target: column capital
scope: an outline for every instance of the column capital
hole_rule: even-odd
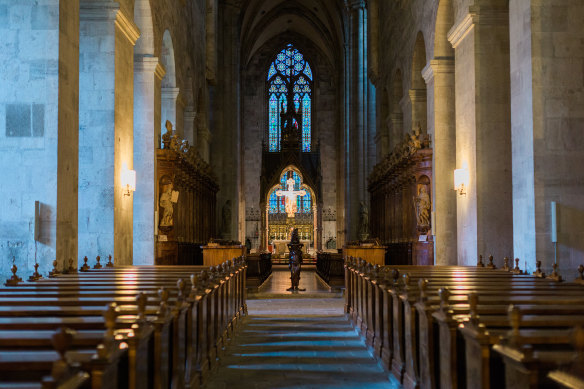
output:
[[[222,4],[225,6],[231,7],[232,8],[241,9],[242,5],[242,0],[222,0]]]
[[[151,73],[158,72],[162,71],[162,77],[164,76],[165,72],[164,68],[160,65],[159,58],[149,55],[134,55],[134,71],[137,72]]]
[[[427,99],[427,94],[426,89],[410,89],[409,92],[409,96],[411,101],[414,102],[425,102]]]
[[[403,123],[403,114],[401,113],[394,113],[396,112],[389,114],[389,120],[390,120],[392,124],[396,124]]]
[[[115,22],[116,26],[134,47],[137,40],[140,36],[140,31],[136,24],[132,20],[132,19],[127,17],[125,13],[120,9],[117,13]]]
[[[192,120],[196,119],[198,113],[192,109],[188,109],[188,108],[184,111],[184,115],[185,121],[188,120]]]
[[[113,21],[117,18],[117,13],[120,9],[119,3],[112,1],[80,1],[79,8],[79,16],[81,21]]]
[[[212,136],[210,131],[204,126],[199,126],[197,134],[199,139],[202,140],[207,141],[211,140],[211,138]]]
[[[128,40],[134,46],[140,35],[140,31],[136,25],[122,10],[118,2],[112,1],[80,1],[80,13],[79,15],[80,21],[89,22],[114,22],[116,27],[118,27],[122,33]]]
[[[455,63],[453,57],[439,57],[441,58],[436,58],[429,61],[422,71],[422,76],[427,84],[431,82],[436,74],[445,74],[454,73],[455,69]]]
[[[477,25],[501,25],[508,23],[509,13],[508,9],[503,7],[493,7],[473,5],[469,7],[468,14],[461,20],[452,27],[448,34],[448,40],[455,49],[473,29]]]
[[[174,87],[162,87],[161,90],[161,98],[164,99],[171,99],[176,100],[180,92],[180,88]]]
[[[345,6],[348,11],[352,11],[363,10],[366,8],[366,1],[364,0],[345,0]]]

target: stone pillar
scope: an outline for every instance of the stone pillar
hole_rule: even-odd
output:
[[[0,53],[1,80],[0,85],[0,256],[0,277],[2,281],[12,276],[10,269],[14,263],[18,268],[18,275],[25,280],[34,270],[35,258],[39,265],[38,271],[44,274],[53,267],[52,263],[56,258],[60,269],[71,258],[77,258],[77,229],[78,144],[79,43],[79,2],[68,2],[64,0],[46,0],[40,5],[33,2],[2,1],[0,7],[0,32],[2,49]],[[39,202],[39,218],[35,218],[35,201]]]
[[[395,147],[403,138],[403,113],[394,112],[389,115],[389,151],[392,151]]]
[[[177,122],[177,99],[180,93],[180,89],[176,87],[162,87],[161,90],[161,128],[165,129],[165,124],[168,119],[173,125],[173,131],[177,134],[178,125]],[[162,130],[163,135],[166,130]]]
[[[505,256],[513,256],[513,235],[510,114],[509,21],[508,7],[504,5],[499,8],[474,6],[469,7],[468,12],[451,30],[448,38],[455,50],[456,118],[456,134],[457,168],[468,167],[470,179],[465,195],[457,195],[458,264],[463,265],[475,265],[478,255],[492,255],[499,260]]]
[[[347,188],[348,197],[347,206],[348,213],[346,221],[350,240],[358,238],[359,213],[361,200],[368,204],[367,182],[369,153],[368,124],[369,120],[368,109],[368,99],[369,83],[367,79],[367,63],[365,42],[367,41],[366,26],[366,15],[365,2],[361,0],[346,1],[346,8],[348,13],[350,30],[348,51],[349,63],[346,76],[349,90],[348,95],[348,140],[347,138],[349,152]]]
[[[433,152],[432,203],[435,214],[435,223],[432,227],[435,244],[435,265],[457,265],[457,221],[456,194],[453,188],[453,173],[456,168],[456,147],[454,58],[442,58],[431,60],[424,70],[423,75],[427,85],[428,101],[432,101],[432,108],[428,113],[428,130],[433,133],[432,144]]]
[[[231,200],[232,208],[229,238],[240,240],[246,240],[243,231],[245,222],[239,223],[241,213],[244,209],[243,192],[241,176],[241,154],[240,95],[240,45],[233,43],[240,41],[240,27],[241,1],[221,0],[219,4],[219,26],[226,26],[219,30],[218,49],[221,54],[221,60],[218,65],[216,93],[212,95],[214,114],[210,115],[211,120],[207,127],[213,128],[213,136],[221,141],[211,143],[210,159],[212,164],[220,174],[219,179],[218,205],[220,210],[227,200]],[[201,133],[201,138],[207,137],[207,128]],[[207,147],[203,146],[201,153],[204,154]],[[201,139],[201,144],[205,145],[205,140]]]
[[[195,147],[197,140],[196,122],[195,121],[197,114],[191,107],[187,107],[184,112],[184,139],[188,141],[191,146]]]
[[[203,160],[205,160],[208,164],[210,161],[210,157],[209,152],[210,148],[211,134],[209,130],[205,127],[200,127],[198,130],[197,135],[198,149],[201,156]]]
[[[160,85],[165,72],[159,62],[159,58],[146,55],[140,55],[134,57],[134,168],[137,177],[136,188],[134,195],[134,212],[133,229],[134,233],[133,248],[134,265],[153,265],[155,256],[155,225],[159,221],[154,217],[157,206],[156,160],[155,151],[159,146],[160,128]]]
[[[421,128],[421,133],[427,133],[427,94],[426,89],[410,89],[409,94],[411,105],[412,113],[411,128],[408,132],[412,132],[419,127]]]
[[[133,47],[139,35],[138,27],[121,11],[118,2],[105,1],[101,2],[80,1],[80,87],[79,100],[80,104],[79,149],[79,257],[113,254],[116,265],[128,265],[132,263],[133,213],[133,195],[125,196],[121,184],[121,174],[123,163],[131,170],[133,166]]]
[[[536,258],[542,261],[546,274],[550,271],[555,255],[554,245],[551,241],[551,201],[557,202],[557,259],[562,276],[569,281],[576,276],[575,268],[581,264],[584,253],[584,192],[581,184],[584,180],[584,170],[580,168],[584,162],[583,143],[584,114],[584,30],[581,22],[584,18],[584,9],[581,2],[543,2],[531,0],[510,0],[509,5],[511,68],[511,111],[513,166],[513,212],[514,256],[520,258],[522,268],[526,262],[528,270],[533,271]]]

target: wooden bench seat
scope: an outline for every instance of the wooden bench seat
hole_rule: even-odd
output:
[[[514,304],[525,310],[522,322],[525,331],[531,331],[533,347],[538,345],[538,331],[564,333],[563,337],[552,343],[543,341],[545,347],[566,347],[566,330],[576,324],[584,324],[584,290],[581,285],[553,281],[494,269],[465,267],[395,266],[376,268],[359,261],[349,260],[346,264],[346,311],[386,367],[392,370],[397,377],[402,379],[406,389],[411,387],[434,388],[439,382],[441,388],[465,386],[456,376],[459,358],[456,350],[464,350],[463,331],[457,334],[459,324],[468,328],[472,318],[479,314],[481,324],[488,331],[491,348],[509,329],[507,310],[509,304]],[[468,299],[468,293],[478,293],[481,297],[479,305],[475,305],[472,314]],[[449,289],[449,297],[445,305],[438,292],[445,287]],[[441,318],[446,311],[447,317],[444,321],[448,331],[442,331]],[[421,279],[424,284],[423,293],[417,285]],[[407,271],[406,282],[400,274]]]
[[[50,349],[50,331],[65,325],[80,331],[80,337],[72,345],[75,351],[94,346],[104,328],[103,308],[106,303],[116,302],[117,306],[116,334],[134,356],[138,354],[143,356],[145,365],[154,364],[152,369],[158,377],[147,378],[137,385],[135,381],[132,387],[198,387],[223,347],[245,309],[245,265],[240,262],[233,265],[226,264],[208,270],[202,267],[184,266],[177,267],[109,268],[59,275],[55,277],[0,290],[0,351],[8,353],[21,351],[25,353],[44,352],[54,353]],[[138,336],[135,332],[147,327],[152,330],[147,350],[137,350],[129,344]],[[143,291],[149,302],[140,311],[140,304],[136,302],[136,294]],[[193,285],[189,288],[176,286],[178,281],[191,278]],[[17,350],[7,350],[15,339],[21,344]],[[158,292],[161,287],[166,288],[165,298],[159,299]],[[2,377],[1,381],[5,383],[9,378]]]

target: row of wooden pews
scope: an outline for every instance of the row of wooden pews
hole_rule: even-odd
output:
[[[0,388],[140,388],[198,388],[205,382],[209,372],[216,364],[243,315],[247,315],[245,278],[246,264],[241,257],[214,267],[190,266],[168,266],[106,267],[95,269],[85,265],[79,273],[70,268],[68,274],[60,274],[54,269],[52,277],[28,283],[17,282],[0,290]]]
[[[517,267],[511,268],[506,259],[504,269],[496,269],[491,258],[486,266],[481,259],[476,267],[440,266],[373,266],[360,259],[348,258],[345,263],[346,312],[372,348],[376,357],[402,382],[405,388],[470,388],[584,388],[584,332],[577,327],[584,327],[584,283],[562,282],[556,272],[546,279],[540,271],[535,276],[524,274]],[[584,270],[580,267],[580,280]]]

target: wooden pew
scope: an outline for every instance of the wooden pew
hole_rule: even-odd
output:
[[[245,309],[244,291],[245,285],[245,266],[240,262],[235,266],[225,265],[212,269],[213,279],[208,281],[205,271],[199,275],[202,281],[199,285],[195,285],[196,276],[192,277],[193,286],[186,299],[183,286],[179,286],[179,291],[173,296],[174,300],[167,312],[188,312],[174,315],[173,326],[166,326],[174,329],[172,336],[174,369],[180,372],[183,365],[184,374],[172,375],[176,387],[189,386],[198,386],[207,366],[215,361],[212,350],[222,346]],[[11,305],[10,309],[4,311],[4,316],[15,316],[15,305],[26,306],[30,312],[30,305],[34,303],[26,299],[35,294],[38,302],[53,303],[56,296],[68,295],[72,297],[56,300],[57,306],[32,310],[32,314],[45,317],[37,319],[23,318],[32,326],[56,326],[64,323],[86,328],[92,328],[103,323],[98,320],[91,320],[96,313],[92,306],[109,297],[123,304],[131,303],[129,294],[135,292],[135,288],[146,289],[147,293],[152,294],[152,290],[163,284],[174,281],[192,268],[175,269],[166,269],[153,268],[147,269],[133,268],[104,269],[96,272],[61,275],[55,280],[47,280],[31,285],[17,286],[18,291],[10,290],[0,292],[4,295],[8,292],[25,294],[20,296],[6,299],[6,305]],[[14,319],[0,318],[0,328],[13,328],[24,323],[14,323]],[[129,273],[131,281],[135,281],[134,290],[123,285],[115,284],[118,278],[124,279]],[[137,309],[127,305],[121,305],[125,314],[134,314]],[[163,333],[165,325],[154,321],[153,326],[158,328],[158,333]],[[159,348],[165,348],[158,337]],[[216,343],[207,341],[220,338]],[[208,320],[213,319],[212,325],[208,325]]]
[[[432,364],[437,357],[428,347],[432,348],[431,339],[423,340],[424,336],[432,338],[438,332],[431,315],[437,304],[438,284],[452,279],[452,274],[447,274],[455,270],[460,275],[464,275],[466,284],[456,289],[453,298],[457,312],[465,310],[468,318],[468,309],[466,293],[472,290],[481,289],[481,295],[488,295],[486,304],[493,304],[500,299],[501,287],[512,285],[516,291],[515,299],[520,303],[531,304],[530,311],[535,314],[545,313],[542,308],[534,304],[534,295],[538,298],[542,304],[569,304],[579,304],[582,300],[581,295],[582,289],[571,285],[550,284],[550,281],[536,280],[529,276],[515,276],[507,272],[486,269],[450,267],[431,268],[417,267],[392,267],[394,273],[397,268],[415,270],[413,278],[417,281],[429,276],[432,288],[429,300],[427,294],[423,298],[424,304],[417,304],[420,294],[418,290],[408,286],[400,288],[395,285],[400,278],[385,271],[385,277],[379,277],[377,270],[365,266],[362,262],[349,259],[346,264],[347,283],[346,311],[354,316],[356,313],[367,317],[357,321],[375,329],[364,332],[369,344],[372,332],[375,355],[381,356],[387,367],[391,359],[395,374],[406,376],[406,387],[416,387],[421,383],[423,387],[434,387],[431,379],[418,383],[421,378],[417,364],[425,370],[423,376],[435,378],[436,374],[436,366]],[[483,305],[495,313],[505,315],[506,304],[497,306]],[[567,305],[563,312],[554,307],[554,313],[566,314],[572,311],[572,305]],[[420,311],[420,326],[417,325],[416,310]],[[566,293],[577,297],[567,300]],[[425,325],[421,324],[421,319],[426,319]],[[422,355],[426,357],[426,363],[423,363]],[[384,298],[384,290],[388,291]],[[421,331],[417,327],[424,327]]]
[[[79,370],[78,365],[70,363],[70,355],[67,355],[69,348],[75,336],[74,332],[68,329],[62,328],[59,331],[51,333],[51,344],[58,356],[50,355],[53,360],[50,376],[43,377],[41,382],[28,381],[34,376],[35,370],[30,371],[30,357],[28,363],[24,364],[20,361],[13,359],[8,360],[0,359],[0,363],[12,374],[25,368],[27,374],[27,382],[8,382],[0,383],[0,389],[26,388],[31,389],[47,389],[66,388],[75,389],[89,386],[89,374]],[[3,380],[9,379],[8,375],[3,374]],[[18,357],[22,360],[22,355]],[[39,359],[37,355],[36,359]]]
[[[552,371],[548,374],[548,378],[559,388],[564,389],[575,389],[584,387],[584,330],[581,326],[574,329],[572,338],[575,351],[572,356],[570,363],[557,369]],[[582,268],[579,268],[580,273],[582,274]]]
[[[583,335],[577,330],[557,330],[549,329],[527,330],[522,328],[523,323],[522,314],[517,306],[509,306],[509,322],[511,329],[506,335],[502,336],[500,342],[492,347],[503,359],[505,364],[505,384],[507,388],[530,389],[555,386],[549,376],[550,372],[574,361],[576,365],[574,348],[572,346],[572,338],[576,339],[575,344],[577,348],[578,337]],[[568,372],[559,370],[555,373],[561,376]],[[584,369],[580,367],[580,372],[584,372]]]

